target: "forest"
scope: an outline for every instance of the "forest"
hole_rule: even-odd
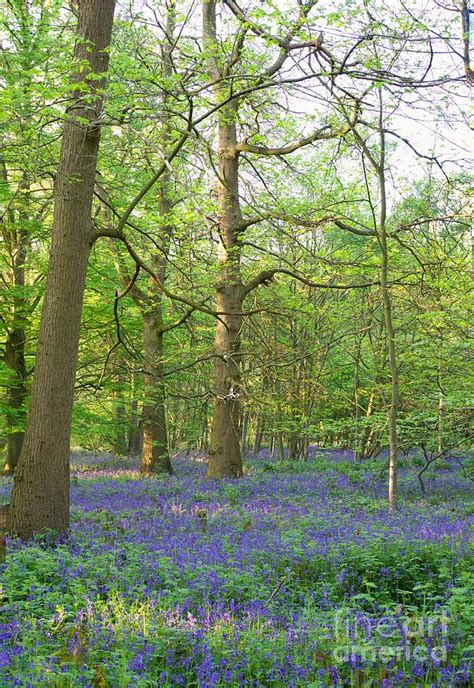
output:
[[[474,618],[472,528],[474,521],[473,365],[472,112],[474,4],[467,0],[0,0],[0,685],[44,688],[249,687],[433,688],[472,686]]]

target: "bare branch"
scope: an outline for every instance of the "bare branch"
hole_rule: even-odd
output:
[[[244,142],[239,143],[235,147],[236,152],[247,152],[269,156],[279,156],[289,154],[303,147],[313,143],[319,140],[326,140],[341,137],[350,132],[354,127],[357,121],[359,110],[358,103],[356,105],[352,119],[348,124],[335,129],[330,125],[326,125],[310,135],[285,146],[279,147],[271,147],[255,145]]]
[[[267,286],[272,282],[275,275],[280,274],[288,275],[302,283],[314,288],[329,289],[337,289],[341,290],[359,288],[364,288],[372,286],[379,285],[380,281],[375,281],[358,284],[336,284],[332,282],[320,283],[314,282],[306,278],[302,275],[296,272],[282,268],[276,268],[263,271],[244,286],[244,293],[246,296],[257,287],[261,285]]]

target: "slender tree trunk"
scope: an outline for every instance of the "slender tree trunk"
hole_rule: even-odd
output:
[[[242,455],[247,451],[247,443],[248,421],[248,413],[244,412],[242,415],[241,424],[241,441]]]
[[[398,448],[397,425],[397,420],[399,400],[399,388],[398,371],[396,359],[395,334],[393,325],[391,299],[387,284],[388,268],[388,257],[386,251],[383,254],[383,262],[381,284],[384,312],[384,317],[387,336],[387,344],[389,359],[391,382],[391,400],[388,417],[389,437],[389,512],[394,513],[397,508],[397,456]]]
[[[113,406],[112,410],[113,414],[113,429],[111,441],[111,448],[115,457],[123,457],[127,455],[128,451],[128,422],[125,404],[124,393],[124,389],[127,382],[127,376],[124,375],[124,371],[125,362],[119,349],[115,358],[116,371],[113,374],[113,388],[111,393]],[[111,335],[109,345],[113,347],[113,338]]]
[[[263,438],[264,425],[264,421],[260,413],[259,415],[258,413],[256,422],[255,433],[253,447],[253,454],[257,454],[261,450]]]
[[[6,344],[5,363],[11,371],[12,379],[8,382],[7,394],[9,413],[7,417],[7,452],[4,472],[11,475],[17,466],[24,438],[24,431],[16,429],[23,413],[24,405],[27,395],[27,389],[26,382],[27,374],[24,354],[25,332],[23,327],[19,326],[8,333]]]
[[[146,476],[161,472],[173,473],[169,452],[166,409],[166,400],[163,355],[164,356],[163,302],[162,294],[157,288],[154,282],[150,279],[147,298],[142,309],[144,320],[144,354],[145,360],[143,425],[144,423],[144,440],[141,467],[142,473]],[[169,215],[172,211],[171,180],[169,172],[164,172],[159,183],[158,202],[161,225],[160,231],[161,253],[154,255],[154,267],[162,282],[166,282],[167,262],[173,229],[169,221]],[[167,33],[166,40],[162,47],[161,62],[162,75],[165,79],[171,77],[173,73],[172,56],[175,21],[175,8],[173,0],[167,7]],[[170,145],[171,131],[168,97],[165,89],[163,93],[162,111],[161,148],[165,156]]]
[[[199,445],[199,451],[206,453],[208,452],[208,437],[209,433],[208,410],[208,404],[207,400],[203,403],[202,412],[202,416],[201,425],[202,429],[201,433],[201,437]]]
[[[307,462],[309,458],[309,441],[305,434],[302,438],[301,441],[302,445],[301,452],[301,457],[303,461]]]
[[[443,334],[441,330],[438,333],[438,352],[437,379],[438,390],[437,419],[438,450],[441,454],[445,447],[444,431],[445,409],[445,390],[443,386],[443,361],[442,357],[443,345]],[[440,270],[438,269],[437,281],[438,283],[436,293],[437,309],[442,312],[444,309],[442,299],[442,291]],[[436,230],[434,227],[434,232],[436,235]]]
[[[128,424],[128,453],[133,456],[136,456],[141,453],[143,441],[142,442],[143,430],[141,416],[138,409],[138,402],[136,399],[132,399],[131,404],[131,412]]]
[[[239,227],[242,221],[239,196],[239,157],[235,148],[237,141],[236,125],[238,102],[234,99],[220,109],[218,124],[218,214],[220,243],[219,248],[220,273],[218,279],[216,301],[216,310],[222,314],[217,321],[215,338],[214,389],[214,408],[210,436],[208,477],[239,477],[243,474],[239,431],[241,380],[240,365],[240,340],[242,323],[243,289],[240,270],[241,254]],[[208,53],[208,74],[210,82],[214,84],[215,99],[222,101],[227,95],[227,89],[223,85],[215,54],[216,38],[216,0],[203,0],[203,28],[205,49]]]
[[[354,456],[355,460],[360,460],[361,456],[361,441],[360,418],[360,392],[359,388],[360,384],[360,365],[361,341],[359,337],[356,344],[355,368],[354,373]]]
[[[284,443],[283,433],[278,433],[278,459],[280,463],[284,461],[285,460],[285,456]]]
[[[13,316],[10,330],[7,334],[4,361],[12,374],[7,384],[7,396],[9,409],[14,413],[7,415],[7,452],[4,473],[13,474],[19,459],[24,438],[25,404],[27,397],[27,372],[25,364],[25,350],[26,332],[35,306],[26,296],[24,291],[28,251],[31,245],[31,236],[27,228],[31,217],[31,200],[29,171],[25,168],[19,187],[21,193],[12,195],[21,199],[18,212],[14,210],[15,205],[8,203],[5,212],[0,220],[3,242],[9,252],[13,293]],[[31,126],[31,118],[34,112],[34,106],[32,102],[33,66],[33,57],[31,47],[36,39],[34,23],[31,18],[32,8],[25,2],[11,8],[19,23],[19,30],[15,35],[21,67],[19,75],[23,97],[17,114],[22,122],[21,129],[25,145],[29,140],[29,135],[25,129]],[[5,158],[0,150],[0,172],[5,189],[9,189],[9,176]],[[0,138],[0,149],[4,147],[4,142]]]
[[[369,455],[374,431],[369,424],[369,419],[372,415],[375,401],[376,389],[375,387],[372,387],[369,397],[367,408],[365,414],[366,421],[365,422],[365,427],[362,439],[361,440],[361,459],[365,459]]]
[[[158,288],[154,281],[150,278],[146,294],[135,286],[131,291],[131,295],[141,310],[143,316],[144,332],[143,342],[145,363],[143,421],[143,445],[141,461],[142,475],[149,476],[155,473],[166,472],[173,473],[169,454],[163,355],[164,349],[163,302],[162,292]],[[167,280],[167,262],[173,230],[169,217],[173,207],[171,189],[171,180],[169,172],[165,172],[160,179],[158,187],[158,207],[161,226],[159,231],[160,251],[153,256],[153,268],[163,284]],[[167,5],[167,21],[166,40],[162,46],[161,59],[161,71],[163,78],[171,78],[173,73],[172,52],[174,45],[173,38],[175,26],[175,6],[173,1]],[[169,97],[165,89],[162,98],[161,127],[160,141],[163,157],[168,153],[172,136],[169,109]]]
[[[15,220],[15,215],[12,210],[7,219],[11,221],[11,227],[6,226],[2,232],[5,243],[10,248],[12,281],[14,289],[12,318],[11,329],[7,331],[4,359],[5,364],[11,372],[11,376],[7,384],[7,394],[9,413],[7,417],[7,454],[3,473],[12,474],[17,466],[24,438],[24,430],[17,427],[23,427],[24,419],[24,408],[27,397],[27,373],[25,361],[25,351],[26,329],[32,310],[31,306],[24,294],[25,282],[25,268],[30,240],[27,232],[24,228],[27,222],[26,212],[22,209],[19,213],[17,224]],[[28,204],[30,184],[26,174],[21,184],[22,194],[24,203]],[[3,181],[8,185],[8,176],[5,162],[2,157],[0,164]]]
[[[388,417],[389,439],[389,481],[388,490],[389,512],[394,514],[397,509],[397,462],[398,444],[397,421],[399,402],[399,379],[396,355],[395,333],[392,312],[392,300],[388,282],[389,264],[386,224],[387,203],[385,185],[385,137],[383,128],[382,107],[382,98],[380,94],[380,127],[379,131],[381,148],[381,157],[378,169],[379,185],[381,198],[379,228],[378,237],[382,255],[380,285],[383,304],[384,320],[389,361],[391,384],[391,398]]]
[[[127,416],[125,407],[120,390],[114,393],[114,434],[113,451],[115,456],[124,457],[128,452],[127,420]]]
[[[437,430],[438,438],[438,452],[442,452],[444,449],[444,416],[445,412],[444,401],[444,393],[440,388],[438,399],[438,406],[437,410],[438,414]]]
[[[298,438],[297,433],[293,432],[289,434],[288,441],[288,460],[298,460],[299,456],[298,447]]]
[[[163,333],[160,320],[161,308],[159,314],[153,312],[144,314],[144,355],[145,363],[144,386],[145,393],[143,413],[144,433],[144,442],[141,467],[142,473],[147,476],[157,472],[165,472],[172,473],[171,461],[169,455],[166,419],[165,394],[163,371]]]
[[[79,3],[78,38],[75,48],[75,58],[83,64],[75,78],[77,87],[64,128],[59,166],[55,184],[55,205],[48,275],[43,306],[28,422],[23,447],[16,472],[9,515],[9,531],[25,539],[45,529],[52,529],[61,534],[69,526],[70,434],[73,398],[83,297],[87,267],[92,239],[91,213],[100,135],[99,119],[102,113],[104,77],[97,79],[97,74],[105,75],[108,65],[108,48],[111,36],[115,0],[83,0]],[[84,101],[85,86],[87,97]]]

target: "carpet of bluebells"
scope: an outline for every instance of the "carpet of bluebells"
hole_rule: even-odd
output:
[[[277,463],[265,452],[248,462],[247,473],[242,481],[205,481],[205,464],[197,457],[175,457],[175,477],[142,479],[136,461],[73,454],[71,535],[54,547],[50,533],[27,545],[9,540],[6,561],[0,564],[0,686],[118,688],[156,686],[236,687],[411,686],[472,686],[469,660],[474,651],[469,635],[474,622],[472,591],[472,551],[468,542],[472,519],[472,479],[455,461],[436,466],[426,477],[427,495],[422,497],[414,474],[406,467],[400,478],[400,511],[392,518],[386,511],[385,475],[376,479],[384,462],[355,463],[347,452],[313,451],[307,463]],[[4,478],[0,486],[0,501],[7,501],[12,482]]]

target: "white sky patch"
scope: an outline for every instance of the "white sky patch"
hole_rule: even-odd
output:
[[[435,157],[442,163],[449,174],[472,171],[472,155],[474,138],[468,123],[472,114],[471,94],[463,76],[460,2],[452,0],[341,0],[340,4],[333,0],[320,0],[312,12],[308,23],[314,35],[322,31],[325,45],[337,55],[360,38],[362,27],[368,16],[382,19],[386,31],[393,22],[416,18],[415,27],[423,23],[428,27],[433,54],[427,80],[439,80],[445,77],[456,79],[437,86],[417,89],[411,93],[406,89],[399,89],[404,95],[387,125],[409,144],[399,139],[397,149],[391,159],[394,193],[403,193],[402,189],[409,189],[411,181],[425,177],[427,165],[431,165],[434,174],[440,173],[435,162],[430,162],[428,158]],[[288,15],[288,24],[298,10],[297,2],[285,0],[242,0],[239,5],[246,15],[261,23],[270,31],[282,34],[282,16]],[[140,12],[151,30],[161,34],[156,19],[163,19],[164,5],[160,0],[123,0],[119,3],[125,11]],[[316,112],[324,113],[324,106],[312,95],[313,86],[309,86],[307,95],[289,96],[289,109],[300,113],[304,119]],[[404,57],[415,67],[418,60],[421,68],[429,62],[428,46],[408,31]],[[188,20],[183,32],[199,40],[201,28],[200,1],[178,3],[178,11],[187,12]],[[218,27],[225,34],[232,33],[236,25],[222,2],[218,2],[218,10],[227,20]],[[470,45],[474,47],[474,11],[471,17]],[[384,50],[385,33],[380,40],[380,49]],[[394,26],[394,34],[399,30],[400,26]]]

